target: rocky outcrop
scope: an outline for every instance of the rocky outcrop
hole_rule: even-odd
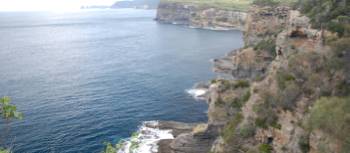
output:
[[[283,6],[273,7],[264,6],[266,7],[254,6],[248,11],[244,33],[244,41],[246,46],[254,46],[256,45],[263,40],[275,39],[277,35],[278,34],[284,29],[287,22],[287,17],[290,9],[291,8]]]
[[[178,24],[185,25],[196,28],[202,28],[218,30],[243,29],[245,23],[246,13],[244,12],[228,10],[212,7],[204,7],[193,4],[182,3],[172,2],[161,2],[158,7],[156,20],[160,22],[165,23]]]
[[[159,148],[158,153],[207,153],[210,148],[212,143],[217,135],[216,132],[212,132],[209,130],[207,130],[207,126],[204,127],[204,129],[199,129],[202,124],[181,123],[179,122],[166,122],[162,121],[157,128],[167,130],[172,130],[172,134],[174,135],[175,139],[161,140],[158,142]]]
[[[257,79],[264,76],[263,75],[267,72],[268,67],[273,59],[273,56],[272,56],[266,52],[258,52],[254,50],[254,49],[250,47],[251,48],[239,49],[234,51],[230,54],[222,58],[213,60],[214,68],[214,72],[221,73],[229,74],[232,78],[239,79]]]
[[[290,8],[282,6],[278,7],[264,7],[252,6],[248,13],[244,30],[244,40],[246,48],[239,49],[234,51],[227,55],[223,58],[214,60],[214,71],[220,73],[224,73],[229,74],[236,79],[261,79],[266,73],[270,64],[274,59],[276,55],[275,47],[275,43],[277,39],[278,34],[285,29],[288,19],[289,12]]]

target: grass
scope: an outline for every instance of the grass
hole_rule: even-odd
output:
[[[163,2],[169,2],[182,3],[193,4],[198,5],[202,7],[212,7],[229,10],[246,11],[249,7],[252,4],[253,0],[160,0]]]

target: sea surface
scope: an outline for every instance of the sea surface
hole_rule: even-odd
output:
[[[11,146],[15,153],[97,153],[102,150],[106,141],[114,143],[123,138],[129,137],[143,121],[160,120],[171,120],[187,122],[206,122],[207,105],[203,102],[195,100],[185,92],[198,82],[206,81],[216,76],[211,69],[210,59],[223,56],[228,52],[243,45],[242,33],[238,31],[213,31],[187,28],[183,26],[160,24],[154,21],[156,10],[148,10],[119,9],[121,10],[88,10],[72,12],[0,12],[0,96],[10,96],[13,102],[24,115],[24,120],[13,120],[8,123],[0,120],[0,140],[1,146]]]

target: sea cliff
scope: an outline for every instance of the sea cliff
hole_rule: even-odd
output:
[[[232,12],[222,13],[227,20],[216,20],[221,17],[221,11],[213,8],[200,9],[195,6],[178,4],[160,3],[157,20],[161,22],[183,24],[198,27],[225,27],[241,29],[244,33],[245,47],[240,49],[232,51],[222,58],[213,60],[214,71],[231,76],[232,79],[214,79],[208,82],[206,100],[209,106],[208,111],[208,122],[194,125],[191,130],[178,134],[172,140],[162,140],[158,143],[160,146],[159,153],[234,153],[238,152],[261,153],[331,153],[344,153],[350,150],[347,137],[340,134],[349,132],[350,126],[346,122],[349,118],[340,117],[350,115],[349,105],[350,69],[350,56],[347,43],[349,39],[338,34],[327,30],[313,27],[311,19],[300,12],[287,6],[253,6],[245,13],[238,15]]]
[[[156,20],[160,22],[165,23],[178,24],[185,25],[196,28],[201,28],[217,30],[225,30],[238,29],[242,30],[244,28],[245,20],[247,14],[243,11],[222,9],[220,8],[208,6],[200,6],[195,4],[163,1],[162,0],[158,7],[157,12]]]

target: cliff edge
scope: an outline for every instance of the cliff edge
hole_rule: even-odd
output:
[[[239,10],[232,10],[220,8],[215,6],[207,5],[202,5],[194,3],[186,3],[174,1],[168,1],[162,0],[158,6],[156,20],[160,22],[165,23],[185,25],[196,28],[201,28],[217,30],[228,30],[237,29],[242,30],[245,24],[246,12]]]
[[[209,82],[208,93],[206,98],[209,106],[208,111],[208,122],[203,124],[197,124],[191,130],[177,135],[175,139],[158,142],[162,146],[168,146],[166,150],[159,149],[159,153],[238,153],[242,152],[257,153],[346,153],[350,151],[350,117],[350,52],[349,39],[350,29],[349,4],[345,1],[336,1],[326,10],[321,10],[320,15],[304,15],[316,10],[307,8],[310,0],[301,6],[302,13],[287,6],[252,6],[243,16],[239,17],[244,23],[239,26],[244,32],[245,47],[231,52],[224,57],[213,61],[215,72],[229,74],[233,79],[215,79]],[[209,16],[210,20],[199,17],[194,23],[193,19],[207,9],[199,9],[194,6],[188,5],[162,3],[160,7],[157,19],[162,20],[201,27],[218,25],[222,24],[208,21],[216,21],[216,17]],[[336,23],[338,28],[331,26],[325,28],[325,23],[331,22],[320,20],[328,13],[332,12],[336,9],[338,14],[332,17],[326,16]],[[316,1],[322,6],[330,4],[320,0]],[[318,23],[323,26],[316,26]]]

